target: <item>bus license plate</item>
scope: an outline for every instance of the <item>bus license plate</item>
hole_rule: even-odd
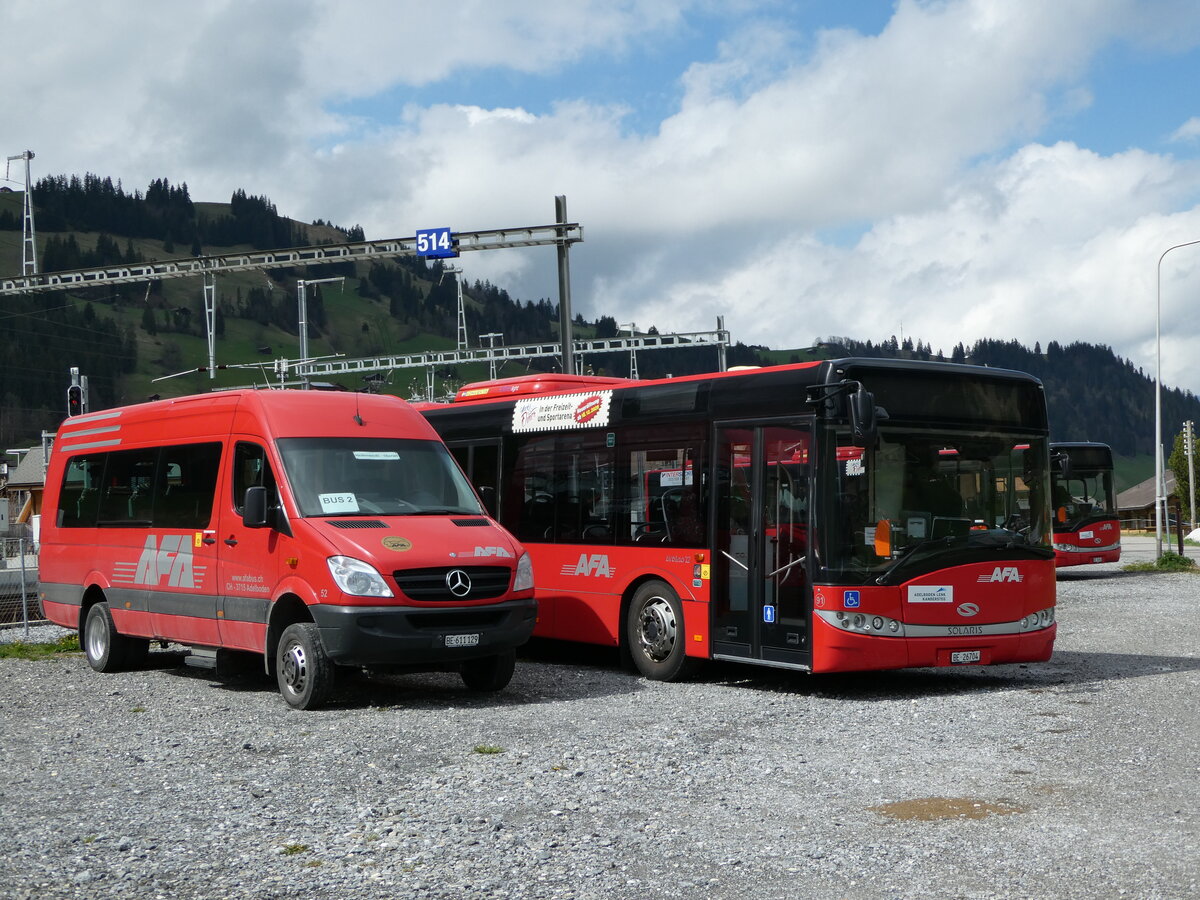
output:
[[[950,655],[950,660],[952,664],[969,663],[979,662],[981,658],[981,651],[977,650],[972,650],[968,651],[953,651]]]
[[[478,646],[480,639],[480,634],[476,633],[470,634],[449,634],[445,636],[445,647],[463,647]]]

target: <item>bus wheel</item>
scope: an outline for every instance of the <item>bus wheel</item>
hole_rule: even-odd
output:
[[[326,654],[316,625],[309,623],[299,623],[287,626],[280,639],[276,654],[276,674],[279,690],[288,704],[297,709],[310,710],[318,708],[324,704],[332,691],[335,675],[335,667]]]
[[[630,601],[626,621],[626,634],[629,650],[639,672],[650,679],[668,681],[684,677],[694,669],[696,661],[686,657],[683,629],[683,613],[681,601],[673,590],[663,581],[649,581],[639,587]]]
[[[465,686],[472,691],[491,692],[499,691],[508,685],[515,671],[515,650],[511,649],[496,655],[465,661],[460,668],[460,673]]]
[[[127,663],[129,640],[117,632],[107,602],[101,602],[93,605],[86,616],[82,643],[88,663],[95,671],[106,673],[121,671]]]

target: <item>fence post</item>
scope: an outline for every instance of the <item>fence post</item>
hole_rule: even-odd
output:
[[[21,583],[22,609],[24,628],[24,637],[28,641],[29,633],[29,620],[27,594],[26,565],[25,560],[24,539],[22,536],[18,542],[18,549],[21,561]]]

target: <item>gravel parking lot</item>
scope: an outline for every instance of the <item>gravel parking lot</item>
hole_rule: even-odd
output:
[[[223,681],[183,665],[180,653],[156,651],[143,671],[101,676],[79,656],[42,661],[0,660],[0,896],[118,898],[668,898],[1188,898],[1200,893],[1200,575],[1126,574],[1113,565],[1060,572],[1058,646],[1048,664],[816,677],[714,663],[690,684],[654,684],[623,671],[610,651],[534,646],[522,657],[510,688],[495,697],[470,695],[453,674],[354,681],[328,711],[291,711],[270,683]]]

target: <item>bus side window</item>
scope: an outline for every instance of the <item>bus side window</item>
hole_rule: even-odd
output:
[[[108,456],[104,479],[105,483],[101,493],[97,524],[103,526],[142,526],[149,527],[152,523],[154,473],[158,455],[156,448],[113,452]]]
[[[705,542],[706,518],[702,485],[700,457],[695,447],[676,447],[630,450],[627,483],[629,487],[629,502],[622,517],[628,524],[629,540],[637,544],[665,544],[671,546],[699,546]]]
[[[278,505],[279,501],[276,481],[264,448],[259,445],[247,442],[238,442],[235,449],[232,491],[232,501],[234,508],[239,515],[243,514],[246,490],[250,487],[262,486],[268,489],[268,505]]]
[[[97,508],[103,476],[105,456],[101,454],[73,458],[64,469],[64,477],[60,492],[56,520],[59,527],[95,527]]]
[[[218,443],[163,447],[157,487],[160,494],[156,500],[154,522],[155,526],[171,528],[202,529],[208,526],[211,519],[222,446]]]

